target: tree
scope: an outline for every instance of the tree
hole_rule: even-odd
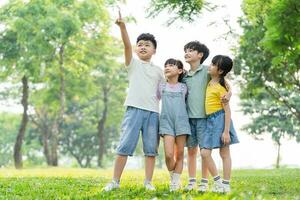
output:
[[[245,128],[250,134],[259,135],[263,133],[268,133],[272,134],[272,139],[277,143],[278,147],[277,166],[279,166],[279,154],[281,142],[281,138],[287,136],[294,138],[299,142],[300,140],[299,123],[300,105],[299,88],[300,79],[299,72],[300,68],[299,57],[300,53],[299,44],[299,27],[293,25],[299,20],[299,1],[291,0],[284,0],[268,1],[264,2],[255,0],[244,0],[243,9],[245,16],[239,21],[245,33],[240,37],[240,44],[236,52],[235,73],[240,74],[243,79],[240,83],[241,91],[242,109],[244,112],[253,116],[253,121]]]
[[[252,122],[246,125],[243,129],[245,130],[256,138],[264,134],[271,134],[272,139],[276,144],[278,148],[277,155],[276,164],[276,168],[280,168],[280,154],[281,142],[284,137],[295,138],[299,143],[300,139],[300,129],[299,122],[293,120],[292,114],[286,107],[282,106],[277,102],[273,101],[272,99],[264,89],[261,89],[258,94],[256,98],[242,101],[241,105],[244,113],[250,115]]]
[[[89,31],[100,32],[101,29],[107,29],[109,22],[108,13],[105,7],[105,3],[95,0],[83,1],[57,0],[49,1],[33,0],[26,3],[20,0],[11,0],[1,11],[1,19],[5,26],[4,30],[1,37],[1,50],[0,55],[4,58],[1,62],[1,66],[6,74],[11,77],[14,73],[23,78],[23,83],[27,84],[26,78],[31,81],[43,83],[43,87],[52,92],[51,99],[51,108],[48,110],[44,107],[40,110],[43,115],[53,119],[50,127],[45,135],[45,144],[44,151],[47,156],[47,161],[49,165],[58,166],[58,148],[59,136],[61,135],[66,104],[66,95],[68,74],[78,74],[90,68],[83,61],[85,48],[88,48],[85,43],[89,36]],[[28,90],[24,90],[29,87],[25,84],[22,89],[27,94],[23,94],[24,112],[24,117],[16,144],[16,155],[17,167],[22,167],[19,160],[21,145],[20,141],[23,141],[26,124],[28,120],[27,105]],[[11,66],[16,66],[17,72]]]
[[[0,17],[5,29],[1,30],[0,43],[0,57],[1,55],[0,65],[3,79],[11,78],[13,77],[18,80],[22,78],[22,98],[21,103],[23,106],[23,113],[20,126],[14,147],[14,159],[16,168],[22,168],[23,165],[22,160],[22,155],[21,150],[28,120],[28,112],[29,81],[35,82],[39,79],[38,75],[39,71],[38,67],[40,62],[42,52],[40,46],[46,44],[37,35],[34,26],[26,20],[36,21],[36,17],[31,15],[32,13],[32,8],[24,9],[22,1],[12,1],[0,10]]]

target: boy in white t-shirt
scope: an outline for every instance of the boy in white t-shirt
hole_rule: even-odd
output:
[[[156,95],[157,89],[159,84],[164,78],[162,69],[151,62],[151,58],[155,54],[157,43],[153,35],[148,33],[141,34],[137,39],[135,51],[139,59],[132,58],[132,48],[126,28],[125,24],[119,12],[119,17],[115,23],[120,27],[121,35],[124,45],[125,65],[128,72],[129,84],[129,90],[124,105],[128,107],[123,119],[121,131],[122,136],[117,150],[117,154],[114,167],[113,180],[102,189],[105,191],[110,191],[113,189],[118,189],[120,186],[120,180],[122,173],[127,161],[127,157],[132,155],[137,145],[140,132],[142,133],[143,147],[145,158],[145,178],[144,185],[146,190],[155,190],[155,187],[151,184],[155,163],[155,157],[157,154],[159,139],[158,129],[159,123],[159,101]]]

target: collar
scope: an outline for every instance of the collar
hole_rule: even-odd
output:
[[[152,61],[149,62],[141,60],[142,59],[139,59],[142,64],[148,64],[152,66],[153,65]]]
[[[203,65],[201,64],[200,64],[195,71],[189,70],[187,74],[187,76],[192,76],[198,72],[199,71],[203,69]]]

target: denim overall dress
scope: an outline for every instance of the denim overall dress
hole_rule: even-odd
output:
[[[183,83],[179,83],[180,85],[180,91],[178,92],[174,92],[166,91],[166,87],[167,85],[166,83],[162,85],[162,92],[161,96],[162,102],[162,107],[161,111],[160,120],[159,131],[160,135],[170,135],[175,137],[181,135],[190,135],[191,133],[189,122],[188,114],[187,113],[185,100],[184,87],[185,86]]]

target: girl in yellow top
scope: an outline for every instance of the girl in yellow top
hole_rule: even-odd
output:
[[[220,100],[223,95],[226,94],[228,89],[225,83],[225,77],[228,72],[232,69],[233,63],[231,59],[228,56],[218,55],[212,59],[212,63],[207,70],[211,77],[211,79],[207,86],[206,95],[205,106],[207,117],[207,128],[200,141],[201,155],[204,165],[208,166],[209,172],[214,178],[214,183],[212,189],[213,192],[223,192],[227,193],[230,192],[230,186],[229,184],[231,172],[231,161],[229,145],[239,142],[231,119],[231,113],[229,103],[223,103]],[[223,162],[223,182],[219,175],[214,161],[211,155],[213,148],[219,148],[221,157]]]

